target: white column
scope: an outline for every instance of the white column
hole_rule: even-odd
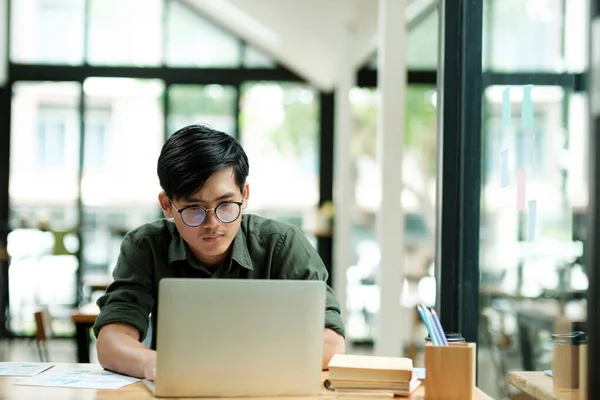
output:
[[[339,54],[337,60],[337,82],[335,91],[334,120],[335,127],[334,138],[334,188],[333,192],[335,212],[333,250],[333,288],[340,302],[343,321],[347,327],[348,317],[346,312],[347,284],[346,272],[351,263],[351,252],[350,243],[352,223],[352,217],[355,201],[355,197],[351,171],[352,163],[350,149],[350,140],[352,132],[352,116],[349,98],[349,92],[354,87],[356,71],[353,67],[352,32],[350,27],[343,36],[339,48]]]
[[[405,45],[406,27],[405,16],[406,0],[379,0],[378,57],[378,86],[380,98],[378,121],[378,160],[381,191],[381,203],[377,218],[381,259],[378,283],[380,290],[380,306],[375,347],[376,356],[402,356],[404,339],[407,334],[404,324],[405,314],[400,302],[404,277],[404,218],[401,202],[402,180],[402,158],[405,118],[405,96],[406,84]]]
[[[8,42],[7,29],[6,29],[8,22],[8,0],[0,0],[0,87],[3,87],[6,83],[8,76],[8,65],[7,54]]]

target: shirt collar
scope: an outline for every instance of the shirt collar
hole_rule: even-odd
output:
[[[243,221],[233,241],[232,248],[231,259],[236,262],[241,266],[249,270],[254,270],[247,245],[245,226]]]
[[[254,270],[248,248],[247,247],[246,234],[244,231],[244,224],[242,223],[233,241],[232,248],[231,259],[236,262],[241,266],[249,270]],[[188,255],[193,258],[187,244],[175,229],[168,251],[168,256],[169,264],[179,261],[188,259]]]

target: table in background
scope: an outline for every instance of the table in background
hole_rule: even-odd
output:
[[[580,392],[578,389],[568,389],[554,390],[552,378],[543,372],[535,371],[511,371],[508,375],[508,382],[516,388],[538,400],[579,400]]]
[[[88,274],[83,277],[83,285],[89,288],[92,292],[99,291],[105,291],[107,288],[114,280],[112,276],[108,274]]]
[[[79,363],[90,363],[91,330],[99,314],[99,308],[96,304],[90,303],[74,310],[71,315],[71,319],[75,326],[76,331],[75,334],[75,338],[77,349],[77,359]]]
[[[144,400],[156,399],[141,381],[124,387],[120,389],[111,390],[82,389],[47,387],[25,386],[13,385],[18,380],[25,379],[22,377],[4,377],[0,376],[0,399],[9,400],[36,398],[42,398],[46,400],[63,399],[67,398],[81,400],[89,399],[104,400],[125,399]],[[345,400],[363,400],[374,399],[381,400],[383,396],[372,396],[362,395],[354,396],[346,394],[338,396],[324,389],[324,394],[319,396],[293,397],[287,399],[308,400],[323,400],[339,398]],[[45,372],[47,373],[58,369],[65,370],[83,368],[96,368],[101,371],[101,367],[97,364],[55,364],[54,368]],[[422,385],[408,398],[422,400],[424,397],[424,389]],[[492,399],[478,390],[473,399],[480,400],[490,400]],[[322,376],[322,382],[326,377],[328,372],[324,372]],[[262,400],[263,398],[255,397],[251,400]],[[272,397],[268,397],[263,400],[270,400],[275,399]]]
[[[581,303],[574,303],[569,307],[566,313],[564,309],[566,306],[555,300],[538,300],[524,304],[517,309],[517,324],[519,332],[520,344],[522,355],[523,369],[527,371],[534,371],[537,369],[535,363],[534,355],[535,343],[531,342],[531,338],[538,330],[545,330],[554,334],[558,322],[571,325],[573,330],[582,330],[587,333],[586,321],[587,317],[587,307]]]

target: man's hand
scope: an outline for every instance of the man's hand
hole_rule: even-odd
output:
[[[143,369],[144,371],[144,378],[150,380],[150,381],[154,381],[156,377],[156,352],[153,352],[152,357],[149,357],[146,361]]]
[[[334,331],[330,329],[326,328],[324,332],[324,345],[323,350],[322,369],[327,371],[329,362],[334,354],[341,354],[345,353],[345,342],[344,337],[340,335]]]
[[[98,360],[102,367],[108,370],[130,376],[154,380],[156,373],[156,352],[146,348],[143,344],[139,342],[139,333],[137,329],[132,326],[121,323],[114,323],[103,326],[100,330],[97,343],[97,348]]]

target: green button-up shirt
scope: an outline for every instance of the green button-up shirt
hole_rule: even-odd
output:
[[[314,248],[299,229],[289,224],[244,213],[240,229],[233,241],[230,261],[214,270],[209,269],[195,259],[172,221],[162,219],[142,226],[128,233],[123,240],[119,257],[113,273],[114,282],[110,284],[105,293],[98,301],[100,312],[93,329],[96,338],[102,325],[118,322],[128,324],[139,329],[141,342],[147,334],[151,313],[152,331],[156,332],[159,281],[164,277],[189,278],[271,279],[327,280],[328,273],[321,259]],[[339,303],[331,288],[327,287],[325,318],[325,326],[344,336],[344,327],[340,315]],[[156,349],[156,335],[152,335],[151,348]]]

